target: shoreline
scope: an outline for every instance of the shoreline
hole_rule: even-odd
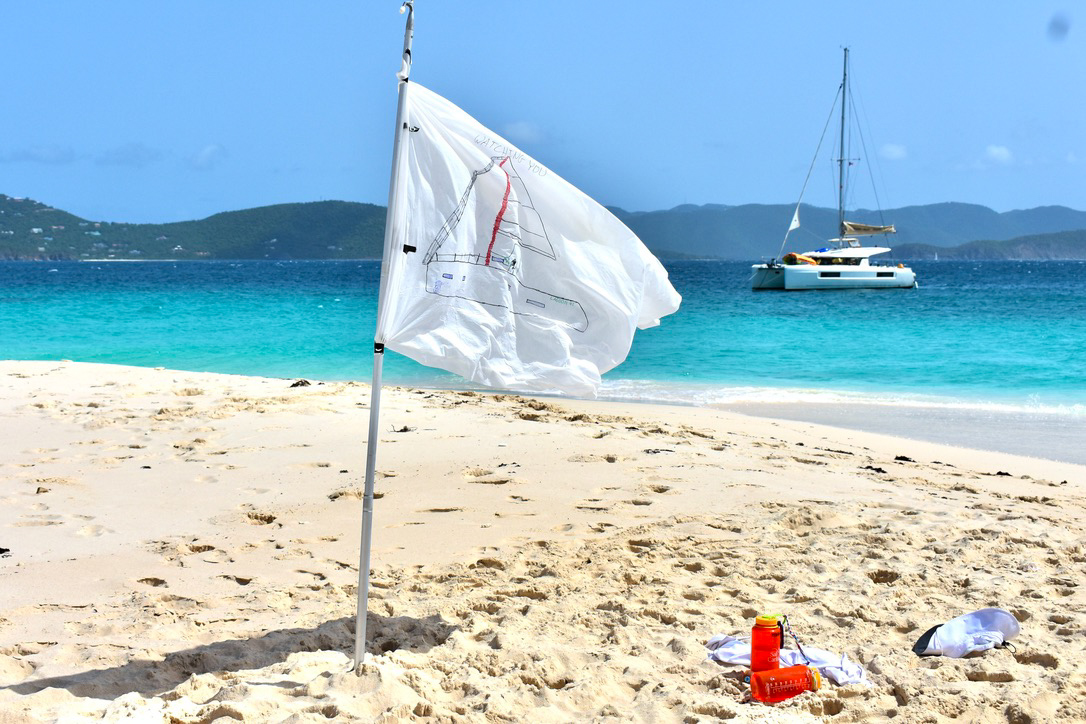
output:
[[[851,404],[829,405],[822,403],[736,403],[713,407],[759,418],[805,422],[859,432],[874,433],[989,452],[1001,452],[1028,457],[1082,465],[1086,465],[1086,448],[1080,442],[1086,438],[1086,419],[1076,416],[1042,412],[1002,412],[977,408],[953,409],[912,405],[871,405]]]
[[[0,362],[0,424],[11,431],[0,470],[0,592],[0,708],[15,722],[81,718],[261,721],[273,716],[483,719],[501,717],[560,722],[612,717],[661,721],[762,717],[766,721],[921,721],[998,716],[1009,707],[1038,720],[1086,717],[1086,692],[1075,686],[1086,603],[1077,583],[1086,573],[1079,532],[1086,521],[1086,467],[713,409],[393,387],[384,388],[378,449],[369,652],[361,678],[350,669],[369,387],[349,382],[292,387],[292,380],[68,362]],[[842,653],[863,666],[871,685],[828,686],[770,709],[747,703],[741,671],[706,662],[704,644],[714,635],[748,632],[754,615],[767,609],[788,613],[805,644]],[[1022,622],[1015,653],[1003,649],[967,659],[916,659],[909,647],[932,625],[986,605],[1006,608]]]
[[[814,390],[738,387],[708,387],[704,394],[688,393],[699,399],[667,399],[657,390],[646,396],[638,395],[634,386],[626,385],[623,390],[630,398],[605,387],[599,399],[591,402],[664,408],[717,410],[760,419],[809,423],[857,433],[870,433],[995,453],[1000,452],[1027,457],[1086,466],[1086,448],[1079,443],[1086,438],[1086,415],[1076,409],[1062,409],[1055,406],[1026,406],[1006,401],[970,400],[958,397],[912,396],[900,392],[882,396],[858,392],[845,394]],[[453,392],[466,389],[482,394],[502,394],[476,386],[461,387],[429,384],[416,380],[391,383],[422,389]],[[572,402],[568,398],[552,395],[539,398],[561,402]]]
[[[884,395],[856,392],[841,393],[822,390],[706,386],[703,392],[685,390],[690,399],[667,399],[658,388],[644,395],[643,381],[620,381],[620,390],[603,388],[599,399],[585,402],[663,408],[717,410],[760,419],[809,423],[862,434],[872,433],[993,453],[1003,453],[1086,466],[1086,449],[1079,442],[1086,438],[1086,415],[1077,410],[1048,406],[1026,406],[1007,401],[972,400],[955,397],[920,396],[897,392]],[[458,385],[430,379],[398,378],[385,372],[385,386],[453,393],[470,392],[482,395],[511,395],[516,393],[491,390],[469,383]],[[107,362],[74,362],[70,360],[0,360],[0,363],[83,364],[120,368],[164,370]],[[170,370],[178,374],[207,374],[246,378],[294,381],[300,377],[269,377],[239,373],[198,372]],[[342,384],[369,385],[369,376],[363,379],[307,378],[310,382],[333,385]],[[573,404],[581,401],[556,395],[539,395],[539,399]]]

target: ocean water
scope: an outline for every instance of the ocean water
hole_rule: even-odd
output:
[[[916,262],[919,289],[822,292],[754,292],[749,289],[749,262],[682,261],[667,264],[673,283],[685,299],[682,308],[658,327],[638,333],[628,361],[606,375],[602,398],[721,407],[751,414],[811,421],[1086,463],[1086,262]],[[62,359],[289,378],[370,380],[379,262],[0,262],[0,359]],[[458,377],[388,353],[384,370],[385,383],[435,387],[472,387]]]

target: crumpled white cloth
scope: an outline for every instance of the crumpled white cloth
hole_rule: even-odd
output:
[[[782,668],[797,665],[808,665],[816,668],[824,678],[828,678],[838,685],[857,683],[869,684],[866,679],[866,673],[862,666],[849,660],[846,654],[836,654],[821,649],[805,646],[804,650],[810,663],[805,660],[798,650],[788,649],[780,649],[780,664]],[[748,637],[740,638],[723,634],[712,637],[706,645],[709,650],[708,658],[719,663],[745,666],[750,667],[751,645]]]
[[[974,652],[983,651],[999,646],[1019,633],[1020,627],[1018,621],[1011,613],[999,608],[985,608],[953,619],[926,632],[917,643],[913,650],[920,655],[940,655],[955,658],[959,658]]]

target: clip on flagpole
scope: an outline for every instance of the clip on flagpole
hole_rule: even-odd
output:
[[[383,342],[375,340],[369,423],[368,431],[360,554],[358,574],[358,586],[355,637],[354,669],[358,674],[365,655],[373,514],[374,487],[384,348]],[[404,128],[405,106],[405,86],[408,80],[411,63],[411,48],[413,33],[413,0],[405,0],[400,13],[407,12],[402,66],[397,75],[399,82],[399,93],[393,149],[393,158],[386,223],[384,248],[387,254],[393,232],[394,222],[400,212],[400,185],[398,177],[401,153],[401,140]],[[378,303],[380,313],[381,298]]]

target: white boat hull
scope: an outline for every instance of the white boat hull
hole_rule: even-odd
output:
[[[753,275],[752,278],[752,289],[757,290],[770,290],[774,289],[781,290],[785,290],[784,275],[784,267],[778,265],[770,266],[762,264],[752,266]]]
[[[770,265],[761,264],[752,266],[752,290],[821,290],[844,289],[911,288],[916,286],[915,273],[907,267],[893,267],[838,265]]]

